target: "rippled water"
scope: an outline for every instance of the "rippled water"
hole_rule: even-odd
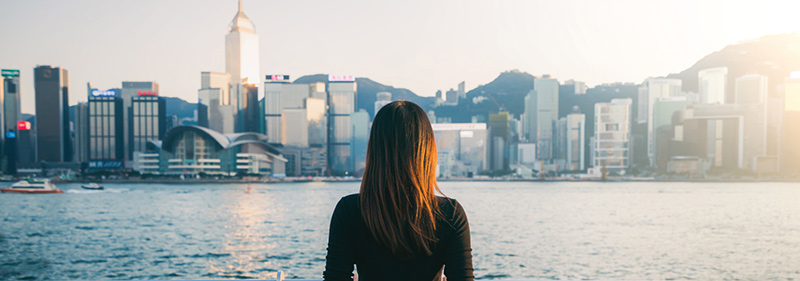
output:
[[[440,184],[446,194],[459,200],[468,212],[472,230],[476,276],[485,279],[729,279],[800,279],[800,184],[764,183],[545,183],[511,182],[445,182]],[[40,195],[0,194],[0,279],[42,280],[47,279],[179,279],[274,278],[276,270],[283,270],[293,278],[321,279],[330,213],[339,198],[358,191],[358,183],[253,184],[251,194],[246,194],[246,185],[108,185],[106,191],[84,191],[77,185],[60,185],[66,194]]]

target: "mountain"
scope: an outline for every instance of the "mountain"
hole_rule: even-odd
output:
[[[689,68],[679,73],[667,75],[671,78],[677,78],[683,80],[683,91],[698,92],[698,72],[704,69],[716,67],[728,67],[727,96],[731,99],[735,92],[735,79],[743,75],[755,73],[767,76],[769,80],[769,95],[776,97],[780,96],[779,86],[783,84],[784,80],[791,72],[800,70],[800,34],[796,33],[787,34],[770,35],[737,44],[726,46],[721,50],[705,56]]]
[[[164,97],[166,104],[166,112],[167,116],[177,115],[179,119],[186,118],[193,118],[196,110],[197,110],[197,103],[191,103],[176,97]]]
[[[370,116],[374,116],[374,103],[376,100],[376,94],[380,92],[390,92],[392,95],[392,100],[407,100],[416,103],[426,110],[433,108],[434,101],[434,97],[422,97],[407,89],[403,88],[396,88],[392,86],[388,86],[372,80],[368,78],[356,78],[357,87],[356,110],[364,109],[368,112]],[[299,84],[306,84],[318,82],[328,82],[328,74],[316,74],[314,75],[309,75],[298,78],[292,83]]]

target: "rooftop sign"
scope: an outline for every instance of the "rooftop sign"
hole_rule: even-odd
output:
[[[471,130],[486,130],[487,128],[486,123],[437,123],[431,124],[433,131],[450,131]]]
[[[4,77],[19,77],[19,70],[3,69],[0,72],[0,74]]]
[[[105,91],[97,90],[93,90],[91,94],[94,97],[112,97],[116,96],[116,92],[113,90],[103,90]]]
[[[355,80],[355,76],[353,75],[329,75],[328,80],[330,82],[354,82]]]
[[[153,91],[137,91],[138,96],[158,96],[157,92]]]
[[[279,81],[286,81],[290,80],[290,76],[288,75],[266,75],[266,80]]]

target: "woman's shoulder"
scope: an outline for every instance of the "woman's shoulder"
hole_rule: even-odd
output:
[[[463,208],[457,200],[453,198],[441,196],[437,196],[438,202],[439,207],[442,212],[447,218],[451,219],[456,216],[461,216],[464,212]]]

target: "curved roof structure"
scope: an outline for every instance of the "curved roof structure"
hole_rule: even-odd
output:
[[[255,27],[251,20],[243,13],[241,0],[239,2],[239,9],[237,13],[234,18],[229,25],[229,33],[236,32],[236,31],[240,32],[244,32],[255,33]]]
[[[250,132],[231,134],[225,135],[207,128],[193,125],[185,125],[183,126],[178,126],[168,131],[162,143],[161,148],[172,153],[177,141],[182,134],[187,131],[191,131],[203,135],[212,140],[214,140],[215,144],[222,150],[233,148],[245,144],[254,144],[263,148],[268,152],[275,155],[281,155],[280,151],[267,143],[267,136],[262,134]]]

